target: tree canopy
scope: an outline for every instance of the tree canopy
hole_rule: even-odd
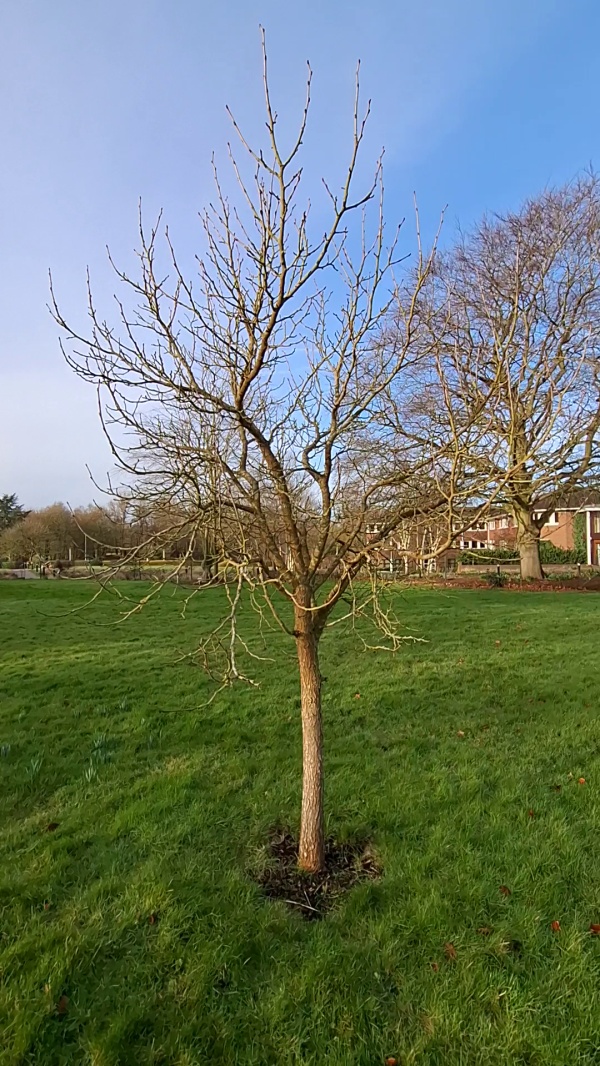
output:
[[[28,512],[19,504],[17,495],[13,493],[0,496],[0,532],[4,531],[19,521],[27,516]]]

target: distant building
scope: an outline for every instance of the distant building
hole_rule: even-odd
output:
[[[600,491],[578,491],[567,497],[551,511],[540,533],[541,539],[547,541],[564,550],[572,550],[577,547],[576,526],[577,516],[581,516],[582,533],[588,565],[600,566]],[[485,547],[515,547],[517,535],[516,523],[512,515],[507,511],[502,511],[488,517],[486,521],[488,542]],[[538,502],[538,508],[534,512],[534,518],[538,519],[546,509],[543,499]]]
[[[412,520],[381,541],[382,524],[377,521],[366,527],[366,540],[375,544],[372,560],[378,568],[392,572],[401,571],[407,573],[415,569],[435,570],[454,566],[460,551],[477,551],[487,549],[512,549],[516,548],[517,528],[513,515],[507,509],[496,509],[483,518],[474,517],[472,526],[464,530],[465,516],[456,519],[453,527],[456,531],[454,543],[436,558],[429,558],[447,538],[447,529],[438,521],[431,517],[426,521]],[[540,532],[541,539],[565,550],[573,550],[583,542],[588,565],[600,566],[600,491],[578,491],[563,499],[550,513]],[[533,517],[538,519],[546,508],[542,498]],[[579,521],[578,536],[576,526]]]

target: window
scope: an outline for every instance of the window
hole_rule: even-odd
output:
[[[600,514],[597,513],[593,515],[593,532],[596,534],[600,534]]]

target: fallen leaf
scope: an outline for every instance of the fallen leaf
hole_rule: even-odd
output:
[[[501,641],[500,640],[496,640],[495,643],[496,646],[500,646],[501,645]]]
[[[511,896],[511,891],[509,887],[505,885],[500,885],[499,890],[502,896],[507,897]]]
[[[59,823],[57,822],[50,822],[46,827],[46,832],[53,832],[59,827]]]
[[[58,1001],[57,1006],[57,1012],[59,1016],[63,1016],[68,1012],[69,998],[65,995],[61,995]]]
[[[589,930],[591,934],[596,936],[600,936],[600,924],[597,924],[594,923],[590,924]]]
[[[439,965],[437,962],[433,961],[431,965],[432,970],[437,973],[439,970]]]
[[[449,961],[455,961],[457,958],[457,952],[452,942],[446,942],[444,945],[444,953],[446,957]]]
[[[458,730],[457,733],[457,737],[460,738],[464,738],[465,736],[465,732],[461,730]]]
[[[360,693],[356,693],[354,697],[355,699],[359,699],[360,697]]]
[[[394,1056],[388,1056],[385,1060],[385,1066],[398,1066],[398,1061],[396,1057]]]
[[[535,813],[533,809],[529,809],[528,812],[528,817],[531,819],[535,817]]]
[[[482,926],[477,929],[477,933],[482,936],[487,936],[491,935],[493,931],[491,927],[487,926]]]
[[[551,923],[551,930],[554,932],[559,932],[561,929],[560,922],[557,920],[553,920]]]
[[[149,915],[148,920],[148,921],[150,925],[154,925],[158,924],[159,917],[157,913],[155,912],[154,912]]]
[[[577,782],[581,785],[585,784],[586,783],[586,779],[584,777],[580,777]]]
[[[45,911],[49,911],[51,909],[52,905],[51,901],[46,900],[43,905]]]

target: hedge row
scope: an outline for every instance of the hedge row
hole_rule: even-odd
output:
[[[588,562],[585,546],[578,546],[570,550],[561,548],[543,539],[540,543],[540,557],[542,565],[547,564],[575,564]],[[485,562],[519,562],[519,553],[517,549],[509,548],[491,549],[465,550],[460,553],[459,560],[462,564],[470,564],[474,565]]]

